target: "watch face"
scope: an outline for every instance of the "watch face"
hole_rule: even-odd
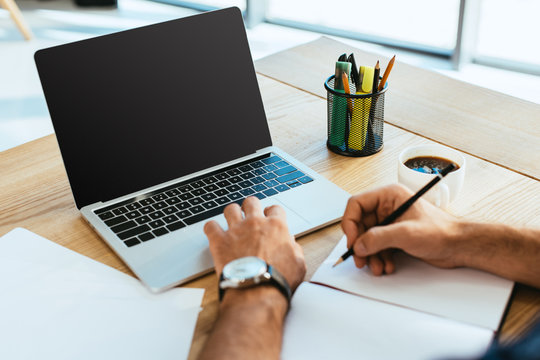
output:
[[[244,257],[235,260],[229,263],[225,266],[223,270],[223,274],[224,278],[232,280],[240,281],[256,277],[265,273],[267,269],[266,263],[261,259],[257,257]]]

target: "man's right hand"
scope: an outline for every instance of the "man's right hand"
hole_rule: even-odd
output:
[[[456,236],[458,220],[454,217],[424,200],[420,199],[392,224],[385,226],[376,226],[414,194],[402,185],[391,185],[351,197],[347,205],[342,222],[342,227],[347,239],[347,248],[353,247],[355,265],[360,268],[368,265],[374,275],[390,274],[396,270],[392,257],[393,249],[400,249],[413,256],[421,259],[433,265],[445,268],[450,268],[465,265],[463,257],[466,253],[460,236]]]

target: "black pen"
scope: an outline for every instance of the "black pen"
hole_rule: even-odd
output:
[[[413,204],[417,200],[430,189],[441,180],[449,173],[456,168],[456,164],[452,163],[444,168],[441,172],[437,173],[435,178],[433,179],[421,189],[398,208],[387,217],[379,224],[376,226],[383,226],[388,225],[393,222],[409,209]],[[341,263],[349,257],[354,254],[353,248],[351,247],[341,256],[333,266],[334,267]]]

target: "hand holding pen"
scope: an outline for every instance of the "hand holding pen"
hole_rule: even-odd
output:
[[[348,252],[344,254],[336,264],[353,254],[356,266],[361,268],[367,264],[375,275],[394,272],[394,264],[389,250],[397,248],[437,266],[446,267],[456,266],[458,259],[444,257],[445,246],[440,244],[444,230],[440,225],[451,223],[451,216],[445,212],[425,201],[416,201],[447,173],[451,170],[447,168],[442,171],[440,176],[435,177],[432,181],[414,195],[407,189],[399,185],[395,185],[353,196],[349,201],[342,220],[342,227],[347,239]]]

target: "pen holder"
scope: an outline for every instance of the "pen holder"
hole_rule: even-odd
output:
[[[327,92],[328,130],[328,135],[327,146],[330,150],[341,155],[357,157],[368,156],[376,153],[382,149],[383,145],[384,103],[387,85],[380,91],[374,94],[356,94],[356,89],[353,83],[350,84],[350,88],[351,94],[347,94],[342,90],[334,90],[334,84],[335,76],[333,75],[326,80],[324,85]]]

